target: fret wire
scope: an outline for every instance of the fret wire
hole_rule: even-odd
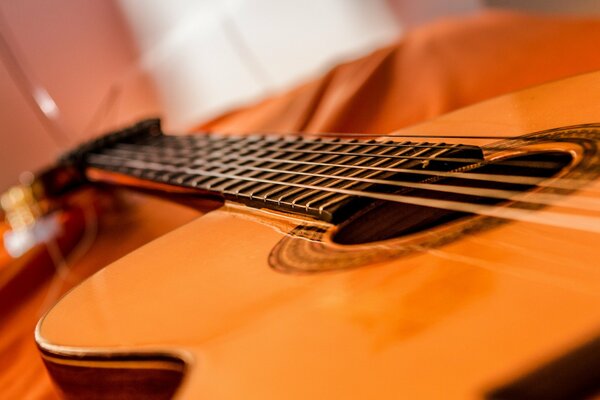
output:
[[[328,204],[335,202],[342,201],[343,198],[349,196],[332,193],[327,193],[320,196],[316,199],[314,199],[307,203],[308,208],[312,204],[322,201],[330,197],[335,197],[325,204]],[[386,167],[395,167],[409,161],[405,159],[395,160],[379,159],[369,165],[380,167],[387,163]],[[376,175],[380,172],[371,171],[365,170],[367,171],[364,176],[360,176],[360,178],[370,178]],[[361,183],[357,181],[351,181],[342,186],[342,188],[347,189]],[[425,153],[433,149],[420,149],[415,152],[417,155]],[[402,149],[398,154],[403,154],[413,149]],[[362,175],[364,171],[357,171],[355,175]],[[322,210],[325,208],[323,204],[320,208]],[[354,174],[346,175],[347,176],[355,176]],[[364,159],[359,161],[363,163]],[[338,199],[335,199],[336,195]]]
[[[508,200],[517,200],[532,203],[531,199],[536,199],[533,203],[548,205],[552,205],[563,200],[566,196],[571,201],[577,204],[579,208],[595,211],[600,210],[600,201],[585,196],[571,195],[567,196],[558,194],[546,193],[527,193],[511,190],[476,188],[454,185],[412,182],[408,181],[397,181],[373,178],[353,177],[338,175],[333,175],[314,173],[301,173],[292,171],[270,170],[268,171],[300,175],[316,176],[325,178],[383,185],[435,191],[476,196],[480,196]],[[319,186],[323,188],[330,186]],[[567,207],[572,207],[572,205],[567,205]]]
[[[407,159],[427,161],[437,161],[461,163],[478,163],[482,161],[481,159],[465,158],[437,158],[434,160],[428,157],[412,156],[396,156],[390,155],[368,154],[360,154],[364,157],[400,159]],[[277,148],[273,150],[280,150],[288,152],[295,152],[311,154],[329,154],[345,156],[360,155],[357,153],[333,152],[301,150],[286,150],[282,148]],[[550,162],[527,162],[511,161],[509,160],[504,162],[504,165],[523,166],[529,166],[532,164],[545,166],[542,168],[555,168],[557,164]],[[268,151],[268,148],[264,149]]]
[[[511,200],[548,205],[554,204],[566,198],[579,205],[576,207],[568,203],[565,207],[599,211],[600,203],[595,199],[583,196],[573,195],[565,195],[546,193],[526,193],[517,191],[481,188],[474,188],[462,186],[424,183],[405,181],[394,181],[382,179],[364,178],[303,172],[269,169],[258,167],[243,167],[243,169],[257,170],[287,174],[346,180],[385,185],[451,193]],[[173,171],[193,171],[188,173],[224,175],[234,176],[238,179],[254,179],[263,183],[273,183],[281,185],[289,185],[301,188],[309,188],[320,191],[332,189],[350,191],[346,189],[280,181],[258,178],[254,178],[238,175],[223,174],[218,172],[181,167],[176,167],[155,163],[146,163],[142,161],[145,165],[154,165],[162,166]],[[224,166],[231,167],[231,165],[217,162],[206,162],[207,165]],[[123,163],[136,163],[140,161],[132,161],[122,158]],[[113,156],[98,155],[102,157],[108,157],[119,158]],[[356,190],[349,190],[356,193],[361,193]],[[539,199],[534,202],[530,199]]]
[[[359,162],[363,160],[362,162],[366,162],[364,157],[354,156],[342,156],[338,162],[345,161],[349,161],[353,159],[359,158]],[[299,195],[300,197],[295,198],[292,203],[294,205],[298,203],[301,200],[307,197],[313,196],[315,193],[310,192]],[[314,181],[311,183],[314,184],[321,183],[326,181],[325,177]],[[391,150],[388,148],[381,149],[377,149],[374,151],[378,151],[382,154]],[[364,149],[365,150],[359,154],[364,155],[369,150]],[[334,170],[340,171],[345,169],[343,168],[335,168]],[[321,170],[326,171],[333,167],[327,167]],[[310,204],[306,203],[304,206],[308,209]],[[312,176],[318,176],[314,173],[311,173]],[[282,200],[286,198],[285,197],[280,199]]]
[[[280,202],[285,201],[285,199],[298,193],[302,193],[303,189],[297,188],[290,192],[278,197],[277,201]],[[321,173],[334,168],[339,170],[339,168],[326,165],[322,165],[315,170],[310,172],[311,177],[316,177],[315,172],[319,171]],[[339,161],[346,160],[352,160],[353,158],[357,158],[357,156],[346,157],[335,155],[329,155],[327,159],[332,160],[339,159]],[[310,181],[310,178],[305,177],[293,180],[293,182],[304,183]],[[294,205],[298,202],[299,198],[294,198],[291,205]],[[319,183],[323,181],[322,179],[316,179],[311,183]],[[315,158],[320,155],[314,154]],[[382,151],[388,151],[386,150],[379,150]],[[361,152],[360,154],[366,154]],[[366,148],[364,151],[367,152]]]
[[[253,161],[251,166],[257,167],[265,164],[270,166],[277,165],[276,163],[272,162],[267,162],[260,160],[262,161]],[[239,186],[240,182],[230,182],[229,184],[225,183],[225,184],[220,186],[218,190],[226,191],[229,187],[234,186]],[[257,169],[246,175],[251,176],[258,176],[265,171]],[[249,185],[255,185],[252,183],[246,182],[243,186],[237,189],[238,193]],[[239,164],[245,167],[249,165]],[[192,163],[193,166],[196,163]]]
[[[526,136],[519,136],[509,135],[505,136],[499,135],[431,135],[391,133],[354,133],[314,132],[305,131],[301,132],[260,132],[261,137],[291,137],[305,139],[308,137],[314,137],[318,139],[323,138],[376,138],[380,139],[393,138],[428,139],[463,139],[486,140],[494,139],[495,140],[538,140],[538,138],[530,138]],[[218,134],[212,132],[198,131],[191,135],[165,135],[168,137],[208,137]],[[244,137],[238,134],[227,134],[220,137]]]
[[[570,190],[580,188],[586,184],[593,183],[594,181],[563,178],[559,178],[555,181],[549,182],[539,182],[540,179],[549,179],[546,177],[524,176],[499,174],[457,172],[434,170],[419,170],[415,169],[378,167],[370,166],[356,166],[348,165],[347,168],[355,168],[369,170],[384,171],[420,175],[426,175],[430,176],[456,178],[489,182],[510,183],[524,185],[536,185],[545,187]],[[343,166],[345,165],[303,161],[297,161],[298,164],[310,164],[338,166]],[[251,156],[245,156],[241,157],[233,156],[229,156],[225,159],[236,159],[254,158]],[[490,163],[484,160],[480,163],[482,166]],[[283,163],[289,162],[286,160],[279,160]]]
[[[336,137],[340,138],[347,137],[353,137],[382,138],[391,137],[408,138],[429,139],[427,138],[436,139],[470,139],[485,140],[494,139],[507,140],[512,139],[527,140],[531,140],[530,138],[519,136],[484,135],[429,135],[411,134],[389,133],[347,133],[317,132],[294,132],[292,133],[286,133],[286,135],[295,136]],[[280,133],[264,133],[266,134],[281,135]],[[201,136],[205,132],[200,132]]]
[[[334,143],[314,143],[309,145],[314,148],[321,148],[325,147],[325,148],[329,147],[334,146],[333,148],[340,148],[344,146],[342,144]],[[314,166],[306,167],[303,170],[308,171],[315,169],[322,169],[322,166],[318,166]],[[255,182],[244,186],[246,189],[251,188],[258,186]],[[301,157],[300,153],[292,153],[290,157]],[[252,200],[255,191],[249,192],[249,196]],[[310,157],[311,159],[315,159],[319,157],[316,155]],[[336,157],[326,157],[326,159],[330,160]],[[268,154],[271,151],[264,150],[262,151]],[[304,180],[306,178],[302,177],[300,179]],[[285,188],[282,189],[285,190]]]
[[[367,141],[357,141],[363,146],[386,147],[432,148],[436,149],[440,148],[455,149],[460,144],[447,144],[443,143],[423,144],[416,142],[397,142],[389,141],[385,142],[371,140]],[[531,167],[549,169],[555,168],[557,164],[550,162],[532,162],[510,161],[505,161],[505,165],[511,165],[521,167]],[[312,140],[307,139],[299,135],[289,142],[297,141],[303,143],[324,143],[322,144],[334,143],[334,141],[324,141],[320,139]],[[275,143],[281,140],[287,141],[289,136],[294,134],[287,134],[284,136],[280,134],[279,135],[270,137],[263,135],[262,140]],[[477,161],[476,159],[460,158],[453,157],[448,159],[444,158],[438,158],[439,161],[472,163]],[[246,138],[252,136],[234,136],[238,143],[226,149],[234,149],[246,145],[240,142]],[[247,150],[261,149],[261,143],[257,143],[252,147],[246,147]],[[495,146],[494,150],[501,150],[512,149],[511,147]],[[524,140],[529,138],[516,136],[514,137],[505,137],[497,136],[504,139],[517,138]],[[456,138],[471,138],[471,136],[448,136]],[[384,140],[386,136],[379,136],[365,135],[368,137],[377,137]],[[194,136],[177,136],[177,138],[196,137]],[[283,150],[280,148],[268,148],[266,149],[275,150]],[[223,136],[222,138],[230,139],[233,136]],[[357,134],[356,137],[359,137],[363,134]],[[421,136],[414,135],[415,139]],[[401,134],[395,137],[403,137]],[[340,140],[339,136],[334,140]],[[251,142],[257,142],[256,138]]]
[[[289,182],[300,183],[304,183],[309,181],[314,177],[314,172],[324,172],[333,168],[336,168],[330,166],[316,163],[318,164],[303,168],[298,171],[306,173],[302,175],[296,174],[296,176],[292,176]],[[287,202],[285,199],[300,193],[303,189],[298,188],[290,190],[286,187],[281,187],[280,190],[276,190],[275,193],[280,193],[276,200],[278,204]],[[343,148],[349,146],[342,143],[328,144],[326,142],[325,147],[327,147],[337,149]],[[328,155],[325,157],[321,157],[326,161],[331,161],[342,158],[336,155]],[[317,154],[310,154],[306,156],[309,159],[317,159],[321,156]],[[290,206],[294,204],[295,199],[290,202]],[[273,189],[268,193],[273,195]],[[351,144],[351,147],[358,146],[355,144]],[[262,198],[266,198],[265,194]]]
[[[358,155],[355,153],[332,152],[313,150],[287,150],[286,148],[278,147],[259,146],[254,148],[248,146],[243,148],[245,151],[256,150],[282,151],[312,154],[317,154],[354,155]],[[520,161],[508,160],[503,162],[503,165],[509,165],[519,167],[532,167],[542,169],[552,169],[556,167],[556,163],[537,161],[533,162],[529,161]],[[480,159],[466,158],[437,158],[436,161],[459,163],[477,163],[481,161]],[[375,155],[364,155],[365,157],[411,159],[426,161],[432,161],[427,157],[395,156]],[[223,155],[217,151],[216,153],[211,151],[211,156],[218,157]],[[227,150],[233,150],[242,145],[236,147],[232,146]],[[202,154],[207,153],[199,149],[198,153]]]
[[[238,187],[236,191],[237,195],[248,195],[253,200],[254,194],[257,190],[261,191],[264,184],[262,183],[251,182],[247,182],[240,187]],[[259,162],[252,167],[260,171],[264,172],[264,167],[259,167],[260,165],[264,165],[264,162]],[[262,178],[269,178],[276,177],[278,173],[271,172]],[[266,165],[276,166],[280,165],[280,163],[271,162]],[[283,152],[279,152],[280,155]],[[256,175],[260,176],[260,173]]]
[[[169,169],[195,174],[242,180],[254,180],[265,183],[290,185],[309,189],[330,191],[355,196],[366,197],[381,200],[444,209],[454,211],[495,217],[505,219],[549,225],[564,228],[583,230],[600,234],[600,217],[575,215],[543,210],[528,210],[509,207],[501,207],[478,204],[474,203],[435,199],[417,196],[410,196],[377,192],[359,191],[344,189],[289,183],[282,183],[277,181],[211,172],[189,168],[181,168],[171,167],[156,163],[148,163],[137,161],[126,161],[130,168],[155,169],[162,171]],[[93,155],[89,158],[110,157]]]
[[[133,151],[138,151],[140,150],[150,152],[157,154],[167,152],[171,152],[179,154],[183,151],[188,152],[193,152],[196,150],[164,146],[160,139],[171,138],[180,138],[182,137],[170,136],[161,136],[159,137],[155,137],[148,139],[149,143],[145,144],[141,144],[121,143],[117,144],[115,148],[120,148],[129,149]],[[226,138],[222,139],[207,140],[208,145],[204,144],[203,148],[206,151],[211,151],[217,149],[221,149],[226,147],[233,148],[241,147],[249,143],[256,142],[250,137],[236,137],[235,140]]]
[[[335,198],[335,195],[331,195],[329,200],[325,202],[320,205],[319,210],[323,210],[333,206],[338,199]],[[393,168],[397,167],[403,163],[403,160],[397,160],[391,164],[386,166],[386,168]],[[370,178],[377,177],[377,171],[372,171],[363,176],[360,176],[360,178]],[[451,150],[447,148],[441,148],[437,153],[432,156],[435,157]],[[354,184],[353,182],[350,182],[342,186],[342,188],[347,189],[352,188]],[[389,170],[386,170],[387,173],[392,174]],[[325,199],[328,197],[326,195]]]
[[[277,158],[261,158],[253,156],[245,156],[229,155],[223,160],[250,160],[319,166],[326,165],[336,167],[356,168],[368,170],[387,171],[391,172],[442,177],[456,178],[481,181],[486,182],[495,182],[526,185],[534,185],[551,188],[569,190],[578,189],[587,184],[593,183],[594,181],[563,178],[558,178],[548,182],[539,182],[540,179],[548,179],[545,177],[525,176],[501,174],[453,172],[449,171],[408,169],[402,168],[385,168],[369,166],[355,166],[324,162],[306,161],[295,161]],[[137,155],[140,153],[134,151],[117,149],[109,149],[108,152],[125,151],[130,155]],[[587,191],[600,193],[600,189],[590,188],[586,188]],[[486,165],[486,160],[481,165]]]
[[[454,144],[437,143],[424,144],[417,142],[405,142],[384,141],[386,142],[378,141],[357,141],[361,146],[374,147],[391,147],[395,148],[399,147],[420,148],[454,148],[458,145]],[[303,138],[302,141],[304,143],[334,143],[330,142],[324,141],[320,139],[314,140]],[[280,135],[279,137],[284,138],[285,136]],[[302,135],[296,137],[302,138]],[[381,139],[385,139],[385,137],[380,137]]]
[[[416,148],[414,147],[423,148],[438,148],[442,147],[449,148],[453,148],[457,146],[454,144],[446,144],[442,143],[424,144],[417,142],[413,144],[402,142],[387,143],[383,142],[370,143],[367,141],[359,141],[361,145],[373,147],[405,147]],[[325,144],[334,143],[333,141],[328,142],[319,139],[313,140],[301,137],[303,135],[296,136],[293,134],[288,134],[284,135],[272,136],[272,138],[280,139],[284,139],[288,136],[293,136],[300,139],[301,143],[321,143]],[[226,138],[234,138],[239,139],[247,137],[245,136],[226,136]],[[191,136],[178,136],[173,135],[164,137],[186,138]],[[200,137],[205,136],[210,137],[212,134],[199,134],[193,136],[198,136]],[[385,140],[385,136],[374,136],[380,138]],[[159,137],[152,139],[161,139]],[[263,136],[267,137],[268,135]]]
[[[293,166],[300,165],[300,168],[296,171],[303,172],[310,171],[313,167],[317,166],[319,167],[323,167],[323,164],[317,163],[316,162],[308,164],[303,164],[285,163],[281,162],[277,165],[291,165]],[[271,198],[277,193],[285,192],[287,188],[282,186],[272,188],[266,193],[262,197],[266,199]],[[279,197],[278,203],[281,203],[282,198],[288,194],[286,192]],[[315,159],[319,157],[318,155],[309,155],[308,158],[311,159]],[[292,176],[290,180],[296,182],[300,180]],[[333,159],[336,157],[331,157],[328,159]]]

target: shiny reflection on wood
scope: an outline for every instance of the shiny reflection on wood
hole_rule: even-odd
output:
[[[458,399],[481,397],[497,384],[533,369],[536,365],[597,334],[600,318],[600,271],[598,265],[598,233],[522,221],[499,224],[485,216],[456,221],[416,236],[345,247],[330,240],[332,225],[282,213],[250,210],[227,203],[112,263],[64,297],[38,324],[35,340],[46,355],[100,364],[99,354],[106,360],[121,355],[163,354],[185,361],[185,376],[176,395],[180,399],[213,398],[435,398]],[[507,96],[462,110],[410,130],[414,133],[435,134],[514,136],[558,127],[598,122],[598,73]],[[573,161],[560,173],[567,179],[598,182],[597,125],[538,133],[554,150],[569,152]],[[584,185],[577,191],[597,200],[598,194]],[[496,142],[496,138],[482,144],[493,155]],[[561,206],[555,204],[538,211],[557,211]],[[525,145],[516,139],[509,139],[516,149]]]

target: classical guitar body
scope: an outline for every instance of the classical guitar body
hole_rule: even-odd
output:
[[[397,190],[375,195],[376,201],[401,198],[409,202],[402,210],[380,203],[342,221],[271,208],[250,207],[227,198],[213,210],[104,268],[61,299],[39,323],[35,337],[51,376],[67,398],[294,399],[355,399],[576,398],[592,395],[598,388],[600,317],[599,221],[592,206],[599,201],[600,141],[600,85],[600,75],[596,72],[498,98],[399,132],[385,140],[404,142],[407,136],[442,137],[445,144],[461,143],[459,158],[474,157],[471,146],[482,149],[482,158],[518,167],[530,163],[554,165],[541,183],[518,198],[499,200],[503,193],[514,193],[515,187],[492,185],[484,189],[504,192],[482,192],[497,199],[463,208],[458,198],[431,197]],[[431,210],[443,203],[452,212],[440,215],[433,211],[409,227],[397,227],[410,216],[394,219],[394,215],[418,206],[424,197]],[[119,172],[90,168],[89,180],[124,181]],[[433,180],[411,185],[413,190],[426,190]],[[479,175],[500,176],[497,171],[477,170]]]

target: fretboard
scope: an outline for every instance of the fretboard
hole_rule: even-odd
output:
[[[85,165],[152,181],[202,190],[220,195],[229,200],[251,206],[301,214],[330,222],[340,221],[374,200],[359,194],[369,191],[388,193],[402,191],[402,187],[381,184],[390,181],[419,182],[431,178],[425,174],[410,173],[432,169],[436,171],[452,170],[482,159],[482,153],[479,147],[438,143],[316,138],[297,135],[259,135],[237,136],[202,133],[188,136],[160,135],[155,128],[151,134],[125,134],[119,139],[105,139],[101,145],[88,145],[83,155],[79,153],[80,161]]]

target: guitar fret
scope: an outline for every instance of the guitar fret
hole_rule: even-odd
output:
[[[380,158],[378,159],[370,159],[362,160],[359,165],[363,165],[373,167],[395,168],[400,166],[408,161],[407,159],[390,159]],[[366,170],[354,169],[346,176],[365,178],[381,177],[390,173],[386,173],[381,171]],[[416,150],[407,148],[398,148],[391,152],[392,155],[416,155],[423,156],[430,149],[420,149]],[[346,181],[339,187],[346,188],[361,186],[361,183],[356,181]]]
[[[280,196],[286,196],[287,192],[285,191],[293,190],[288,187],[284,186],[276,186],[268,189],[268,191],[263,191],[262,197],[267,201],[273,200],[276,194],[280,192]],[[293,164],[281,164],[283,170],[292,170],[295,172],[304,173],[308,171],[312,166],[302,165],[298,166]],[[304,177],[300,175],[285,174],[288,175],[283,177],[282,181],[286,182],[292,182],[297,183]],[[315,157],[310,155],[307,157],[299,157],[301,161],[310,161],[319,157]],[[280,197],[277,201],[280,203],[282,201]],[[281,192],[285,192],[282,195]]]
[[[250,198],[254,198],[254,194],[260,191],[262,192],[266,187],[272,187],[272,185],[267,185],[263,183],[253,183],[249,185],[248,184],[248,188],[253,188],[253,191],[249,193]],[[301,153],[291,153],[287,154],[284,152],[280,153],[274,153],[277,154],[282,154],[281,158],[288,160],[297,160],[301,158]],[[327,147],[320,143],[316,145],[316,148],[320,148],[322,149]],[[269,153],[269,158],[273,158],[273,153]],[[281,188],[286,189],[285,186],[280,186]],[[288,178],[292,176],[288,174]]]
[[[462,154],[482,153],[479,149],[469,146],[388,141],[384,142],[337,139],[305,139],[300,136],[280,137],[269,135],[235,136],[206,134],[191,136],[153,136],[114,144],[90,153],[87,158],[89,165],[153,181],[216,192],[228,199],[241,202],[251,206],[272,208],[305,214],[328,221],[340,218],[363,202],[372,200],[328,190],[319,190],[315,187],[343,189],[350,189],[357,192],[372,190],[373,183],[367,179],[388,180],[399,174],[384,170],[400,166],[404,169],[426,168],[429,161],[449,154],[458,160]],[[423,175],[411,175],[422,181],[427,177]],[[379,169],[360,169],[359,166],[383,168]],[[447,168],[457,167],[454,160]]]
[[[304,194],[296,198],[292,202],[292,204],[297,205],[304,199],[304,207],[308,209],[310,206],[310,201],[307,200],[315,196],[321,195],[324,193],[321,191],[311,190],[307,190]],[[329,183],[337,181],[332,178],[320,178],[310,184],[314,185],[318,185],[327,187],[329,184],[323,182],[331,181]],[[357,158],[359,156],[344,156],[339,160],[335,163],[345,163]],[[352,151],[356,151],[358,147],[358,154],[365,154],[369,153],[369,149],[364,147],[360,150],[360,146],[356,146]],[[346,168],[336,167],[331,167],[336,169],[332,171],[326,173],[329,175],[335,175],[341,172]],[[389,148],[385,148],[377,152],[377,154],[385,154]]]
[[[244,182],[241,187],[237,189],[236,193],[240,193],[248,197],[253,198],[253,192],[247,193],[243,192],[243,190],[247,190],[252,188],[261,184],[254,182]],[[279,164],[272,162],[268,162],[254,161],[252,167],[269,168],[273,169],[278,168]],[[274,153],[266,152],[270,158],[275,158],[283,156],[285,154],[282,152]],[[295,156],[290,157],[292,158],[286,158],[289,160],[294,160]],[[267,175],[273,177],[273,173]],[[257,172],[255,176],[261,174]],[[269,177],[265,179],[270,179]]]
[[[254,171],[250,171],[247,175],[246,173],[245,176],[255,177],[261,179],[273,180],[276,177],[277,173],[270,172],[268,173]],[[243,186],[235,191],[237,193],[243,193],[241,194],[251,197],[249,198],[253,198],[253,193],[255,192],[251,191],[250,193],[245,193],[241,191],[245,188]],[[257,183],[253,183],[254,186]],[[272,167],[268,167],[266,168],[270,168]],[[261,184],[259,185],[263,185],[265,184]],[[260,175],[263,174],[265,175]]]
[[[409,161],[406,159],[377,159],[373,162],[364,163],[369,166],[393,168],[396,168]],[[318,207],[320,210],[333,206],[333,203],[340,203],[352,196],[333,193],[326,193],[317,200],[322,202],[329,198],[334,198]],[[384,178],[385,176],[390,174],[385,172],[369,170],[355,170],[352,174],[347,176],[366,178]],[[398,148],[394,155],[406,155],[410,154],[422,156],[426,154],[431,149],[425,148],[418,148],[414,149],[406,148]],[[360,190],[367,186],[363,183],[355,181],[344,181],[340,187],[338,188]]]
[[[322,193],[314,199],[309,202],[308,206],[319,208],[320,212],[324,212],[324,207],[318,207],[314,204],[324,201],[327,197],[337,197],[338,199],[333,201],[341,202],[345,199],[349,198],[349,196],[342,195],[329,192]],[[390,159],[370,159],[362,158],[364,159],[359,159],[355,165],[382,166]],[[382,154],[391,153],[395,155],[405,154],[409,152],[411,149],[403,148],[398,148],[384,147],[382,151],[378,152],[378,154]],[[360,186],[358,181],[348,181],[338,180],[337,182],[333,182],[331,186],[334,186],[341,183],[342,188]],[[358,177],[366,172],[358,169],[350,169],[346,168],[345,170],[350,171],[345,177]],[[373,172],[368,177],[380,176],[382,173],[378,171]],[[398,161],[397,164],[401,164],[403,160],[396,160],[391,161]],[[394,150],[400,150],[395,152]]]
[[[306,191],[308,189],[300,188],[294,188],[289,192],[281,194],[277,197],[277,203],[289,202],[294,208],[295,204],[294,199],[285,200],[299,193]],[[333,167],[329,166],[317,166],[311,165],[299,170],[305,173],[325,173]],[[318,160],[324,163],[334,163],[339,160],[344,156],[334,155],[329,155],[325,157],[317,155],[314,157],[310,157],[309,160]],[[295,183],[309,184],[314,182],[317,178],[305,175],[302,175],[289,181]],[[334,151],[339,150],[341,146],[335,145],[334,147],[329,149],[329,151]]]
[[[331,171],[336,169],[336,167],[326,166],[318,166],[320,167],[311,166],[314,168],[307,168],[305,172],[311,173],[328,173],[328,174],[332,173]],[[359,147],[355,145],[348,146],[341,148],[336,146],[335,149],[342,149],[345,151],[354,151]],[[332,158],[332,162],[341,162],[339,161],[345,157],[340,158],[336,156]],[[300,179],[293,182],[300,182],[307,181],[311,179],[311,177],[306,177],[305,181]],[[318,181],[313,182],[319,182]]]

